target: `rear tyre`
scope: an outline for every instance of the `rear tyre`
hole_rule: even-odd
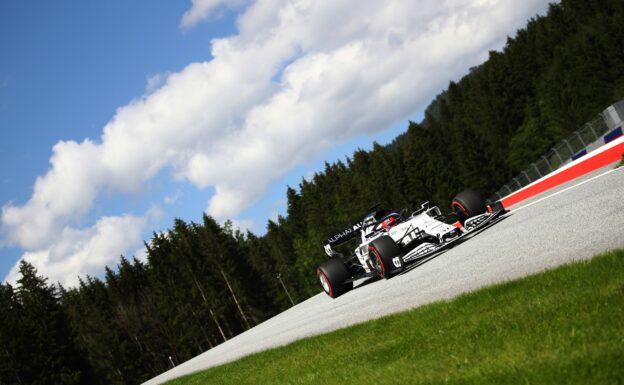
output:
[[[370,263],[373,268],[381,278],[387,279],[403,270],[404,266],[401,250],[392,238],[384,235],[372,241],[368,246]]]
[[[468,218],[485,213],[487,210],[486,204],[481,194],[474,190],[470,189],[460,193],[454,198],[451,206],[453,211],[457,213],[460,223],[463,225]]]
[[[317,269],[317,276],[323,289],[330,297],[335,298],[345,293],[353,288],[353,282],[346,282],[351,276],[349,270],[343,261],[339,258],[332,258],[322,263]]]

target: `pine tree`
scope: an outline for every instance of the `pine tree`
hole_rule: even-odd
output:
[[[19,346],[15,346],[16,350],[13,355],[21,363],[16,375],[21,383],[36,384],[77,384],[89,381],[89,368],[82,359],[74,343],[73,336],[64,311],[59,302],[58,290],[55,286],[46,284],[47,279],[37,275],[36,269],[23,259],[18,267],[21,277],[17,282],[15,297],[20,309],[18,320],[21,337]]]

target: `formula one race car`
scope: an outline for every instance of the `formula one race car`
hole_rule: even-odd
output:
[[[390,213],[375,208],[361,221],[324,241],[324,249],[329,258],[317,268],[317,275],[323,289],[330,297],[334,298],[352,289],[354,281],[376,275],[386,279],[404,270],[407,264],[430,257],[456,243],[467,235],[494,223],[506,212],[499,202],[488,207],[480,194],[473,190],[466,190],[455,197],[452,202],[452,213],[443,216],[438,206],[430,206],[428,202],[423,203],[420,209],[406,216],[407,209],[398,210]],[[359,237],[360,241],[353,254],[347,257],[333,249],[338,246]]]

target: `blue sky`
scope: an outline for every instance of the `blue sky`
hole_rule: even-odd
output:
[[[545,12],[547,1],[533,0],[518,4],[508,1],[449,1],[442,5],[435,1],[360,1],[202,0],[155,3],[141,0],[86,3],[67,1],[6,1],[0,3],[0,203],[2,207],[0,250],[0,279],[15,280],[15,266],[20,257],[28,260],[51,279],[70,286],[86,274],[98,276],[106,265],[115,265],[119,254],[142,256],[142,243],[154,231],[167,230],[175,217],[198,221],[204,211],[221,221],[231,219],[239,226],[262,234],[268,218],[284,213],[286,185],[297,186],[301,179],[323,169],[323,162],[345,158],[357,148],[370,148],[373,141],[387,143],[406,128],[408,119],[419,121],[428,102],[452,80],[459,79],[472,66],[480,63],[533,15]]]
[[[57,2],[27,0],[0,2],[0,46],[3,52],[0,56],[0,128],[3,137],[0,146],[0,204],[9,202],[24,203],[30,196],[35,178],[48,170],[52,146],[59,140],[94,138],[100,137],[104,125],[114,114],[116,108],[124,105],[145,91],[147,78],[157,74],[180,70],[190,62],[210,60],[210,38],[230,35],[235,32],[233,12],[226,12],[211,22],[200,25],[190,33],[184,33],[179,29],[180,17],[190,6],[184,2],[164,2],[155,8],[150,1],[115,1],[87,3],[76,0]],[[0,250],[0,277],[4,277],[23,252],[19,247],[5,247]],[[114,199],[103,204],[102,211],[132,210],[132,206],[143,204],[141,199]],[[181,206],[175,216],[191,218],[201,217],[202,207]]]

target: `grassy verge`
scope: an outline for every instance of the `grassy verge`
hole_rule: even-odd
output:
[[[450,301],[440,302],[301,341],[244,358],[238,361],[174,380],[168,384],[384,384],[624,384],[624,249],[596,257],[590,261],[572,264],[519,280],[469,293]]]
[[[621,159],[620,163],[617,164],[616,167],[617,168],[624,166],[624,152],[622,155],[622,161]]]

